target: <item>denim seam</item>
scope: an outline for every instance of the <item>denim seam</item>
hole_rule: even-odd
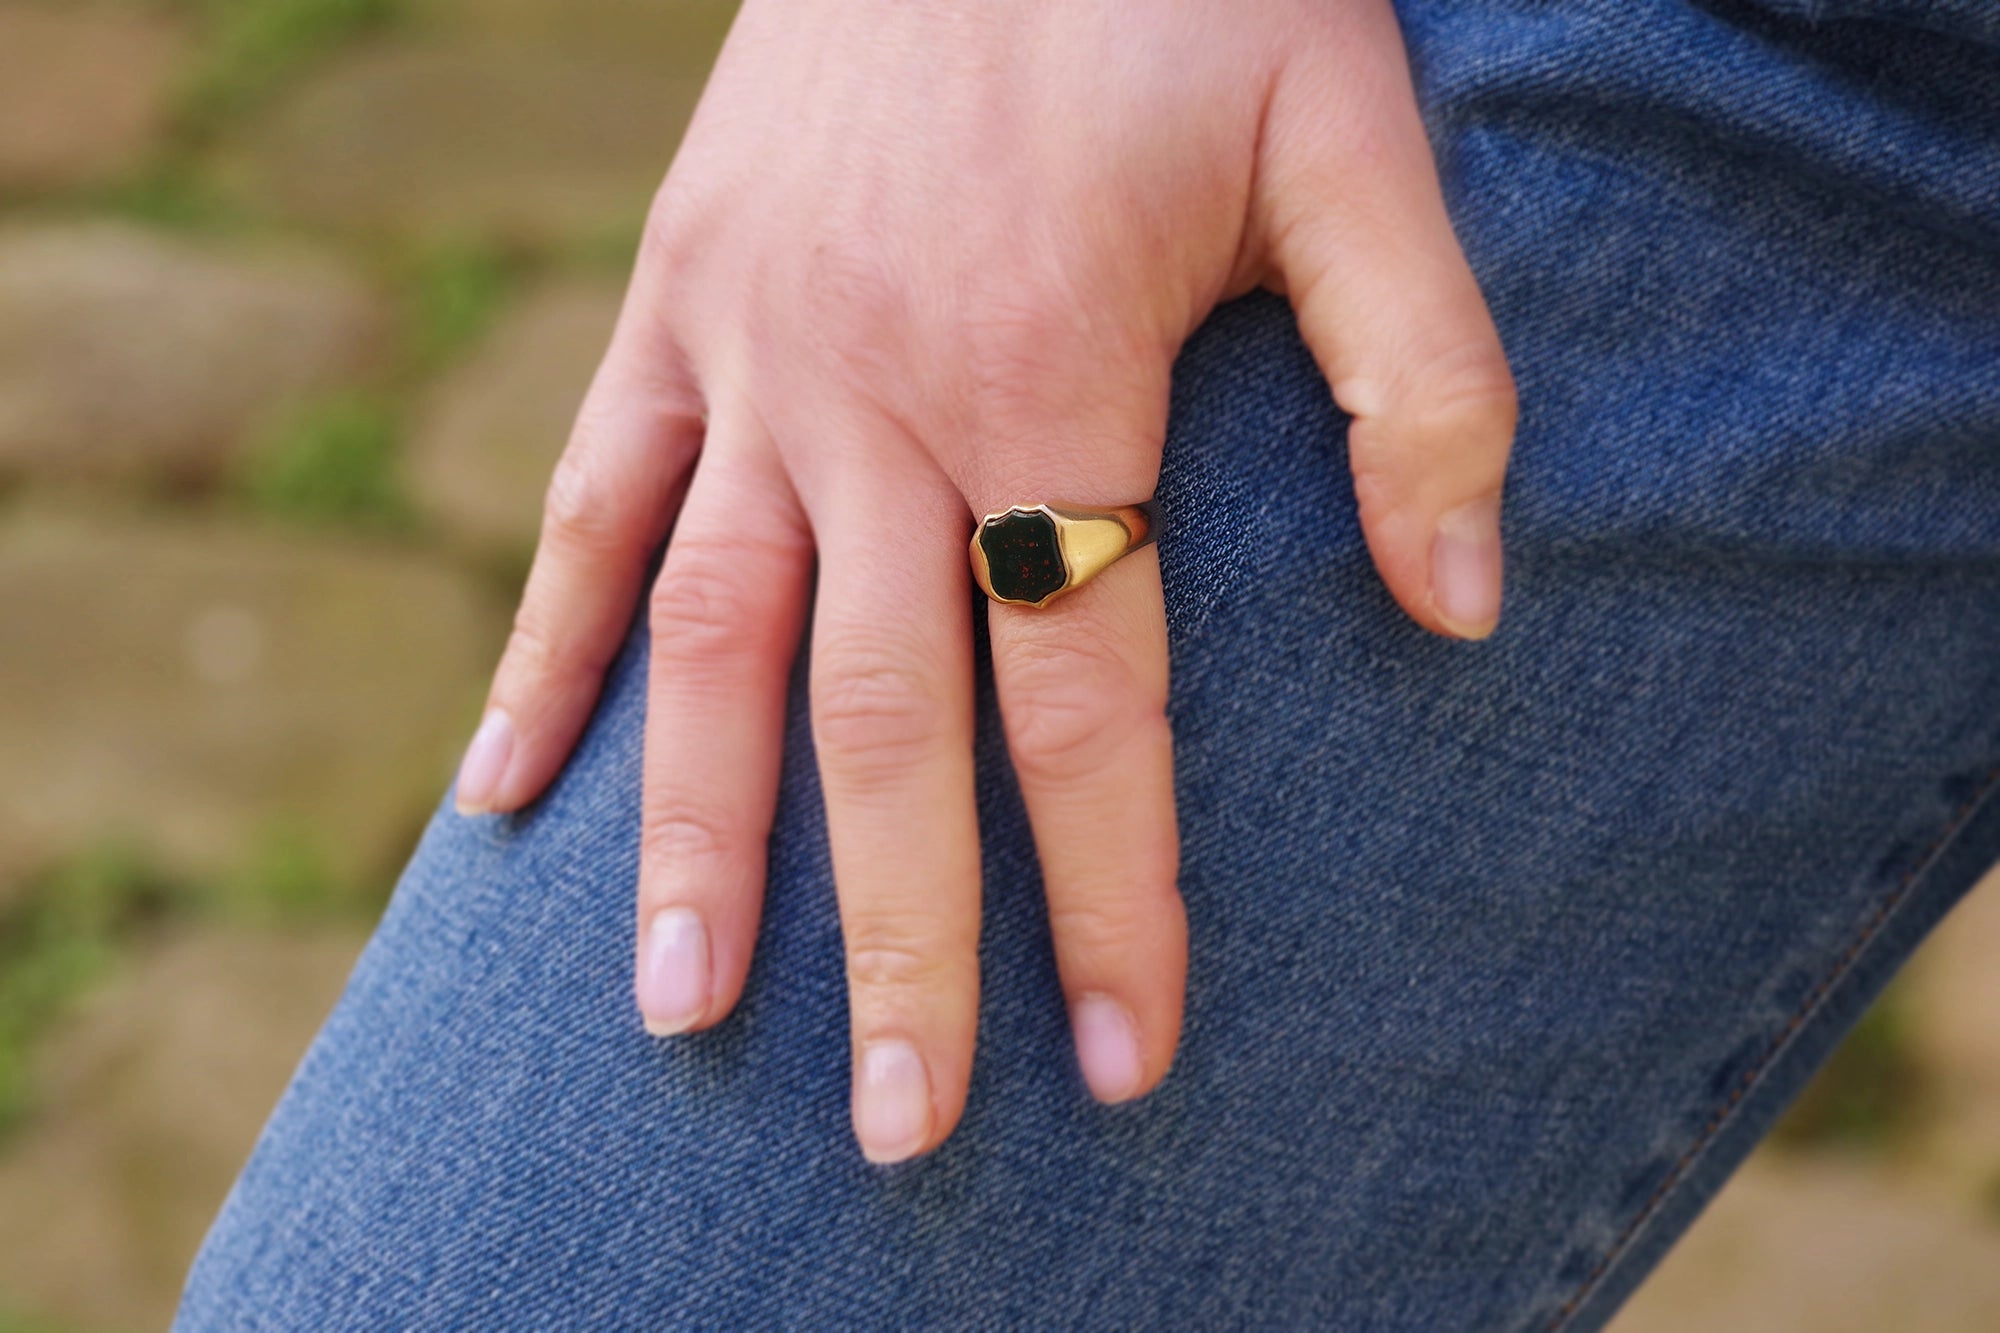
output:
[[[1841,982],[1921,880],[2000,781],[2000,765],[1987,771],[1977,788],[1945,822],[1944,827],[1890,893],[1886,895],[1849,944],[1725,1100],[1711,1116],[1696,1137],[1548,1325],[1548,1333],[1561,1333],[1609,1272],[1630,1249],[1672,1195],[1687,1182],[1692,1167],[1774,1063]]]

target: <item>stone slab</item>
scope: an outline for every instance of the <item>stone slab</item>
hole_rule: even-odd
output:
[[[0,516],[0,672],[0,882],[111,839],[134,842],[170,871],[203,877],[240,870],[273,829],[308,838],[337,884],[379,891],[397,870],[449,779],[504,637],[506,617],[479,583],[424,553],[242,524],[35,510]]]
[[[505,316],[481,347],[439,384],[427,403],[409,454],[410,486],[421,504],[456,536],[477,546],[511,552],[531,550],[537,538],[545,491],[617,317],[623,290],[615,283],[574,280],[548,285],[529,294]]]
[[[2000,1200],[2000,869],[1986,877],[1947,917],[1910,963],[1908,990],[1911,1038],[1924,1075],[1921,1156],[1926,1171],[1940,1184],[1956,1186],[1967,1198],[1990,1207]]]
[[[306,395],[364,377],[385,359],[390,321],[368,287],[324,257],[288,249],[226,249],[109,221],[0,227],[0,474],[92,479],[212,479],[266,418]]]
[[[104,183],[136,169],[169,130],[175,84],[188,44],[178,27],[157,11],[98,3],[25,3],[0,1],[0,192],[41,192]]]
[[[1902,1181],[1886,1170],[1824,1159],[1793,1162],[1767,1155],[1754,1160],[1728,1185],[1610,1327],[1611,1333],[1686,1333],[1690,1330],[1742,1330],[1760,1333],[1987,1333],[2000,1327],[2000,1229],[1985,1218]]]
[[[37,1052],[32,1113],[0,1146],[0,1308],[25,1308],[68,1329],[163,1329],[169,1326],[187,1266],[293,1069],[342,986],[364,937],[352,928],[297,932],[214,927],[176,934],[145,948],[51,1033]]]
[[[531,46],[438,43],[371,46],[330,62],[235,143],[223,160],[224,174],[245,191],[278,200],[288,211],[317,222],[378,233],[483,236],[523,245],[592,241],[636,227],[666,171],[701,88],[700,76],[659,69],[640,60],[599,58]]]

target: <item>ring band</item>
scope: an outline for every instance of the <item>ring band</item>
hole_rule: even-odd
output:
[[[1045,503],[1013,506],[984,515],[970,541],[971,564],[979,586],[994,602],[1041,607],[1090,580],[1124,555],[1155,540],[1163,528],[1155,499],[1113,507]]]

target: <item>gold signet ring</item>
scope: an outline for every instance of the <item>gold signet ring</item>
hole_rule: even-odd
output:
[[[978,585],[994,602],[1044,607],[1059,596],[1083,585],[1124,555],[1156,539],[1162,529],[1156,500],[1133,504],[1103,507],[1046,503],[1013,506],[984,515],[970,542],[970,557]]]

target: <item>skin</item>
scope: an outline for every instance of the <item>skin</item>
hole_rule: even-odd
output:
[[[747,0],[652,212],[623,313],[550,488],[538,556],[457,795],[465,813],[519,810],[553,779],[579,735],[638,598],[649,594],[652,631],[635,992],[648,1029],[665,1036],[721,1022],[742,992],[761,909],[788,674],[812,596],[811,708],[847,957],[857,1139],[870,1160],[893,1161],[936,1148],[959,1122],[969,1081],[978,999],[980,854],[974,802],[972,596],[966,545],[978,515],[1016,502],[1125,503],[1155,492],[1174,354],[1217,303],[1262,285],[1287,294],[1350,427],[1354,487],[1370,552],[1388,589],[1418,625],[1460,639],[1491,633],[1500,604],[1499,497],[1517,411],[1505,355],[1445,212],[1389,0]],[[1062,980],[1087,1085],[1107,1103],[1144,1095],[1169,1071],[1180,1032],[1188,944],[1177,871],[1165,622],[1157,551],[1149,545],[1045,609],[984,604],[1007,740],[1036,836]],[[660,577],[643,588],[647,559],[678,516]]]

